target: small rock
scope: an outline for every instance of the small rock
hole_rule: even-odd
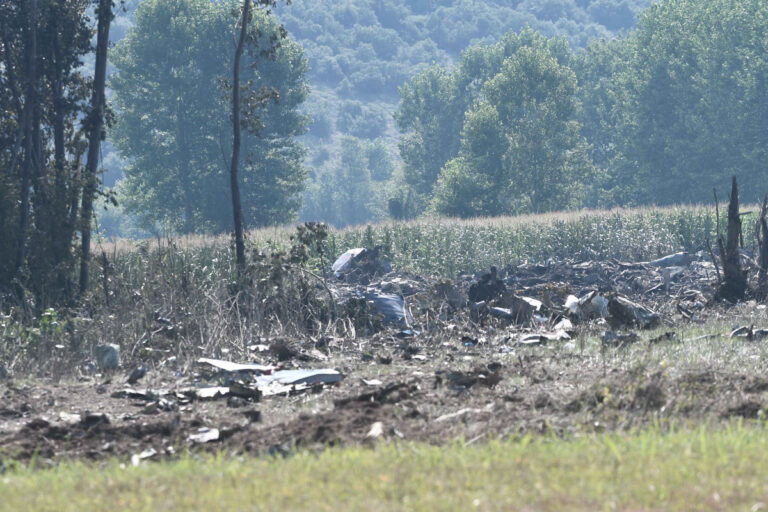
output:
[[[129,376],[127,382],[128,384],[133,385],[145,376],[147,372],[147,368],[143,365],[141,365],[133,370]]]
[[[238,396],[229,396],[227,400],[227,406],[233,408],[238,408],[243,406],[246,405],[246,401],[242,398]]]
[[[106,425],[110,424],[110,420],[107,414],[101,413],[86,413],[79,424],[86,429],[88,429],[97,425]]]
[[[94,349],[94,353],[98,367],[102,370],[114,370],[118,368],[120,359],[120,347],[115,344],[104,344],[102,345],[97,345]]]
[[[262,418],[261,412],[258,410],[252,409],[247,410],[243,411],[243,414],[250,422],[255,423],[260,422]]]

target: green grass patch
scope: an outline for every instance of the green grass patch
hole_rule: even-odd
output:
[[[320,455],[300,454],[283,460],[214,458],[190,458],[170,463],[127,468],[115,462],[98,468],[80,464],[65,465],[52,470],[14,470],[0,478],[0,510],[100,511],[125,510],[204,510],[209,511],[272,510],[619,510],[760,510],[768,500],[768,430],[762,425],[732,424],[726,428],[702,427],[665,433],[652,429],[631,434],[588,435],[565,440],[537,437],[467,446],[459,444],[437,447],[404,443],[383,445],[375,449],[353,448],[330,449]]]

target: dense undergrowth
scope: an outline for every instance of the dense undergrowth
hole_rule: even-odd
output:
[[[22,304],[6,301],[0,308],[0,360],[9,370],[31,368],[55,376],[83,367],[91,358],[92,347],[103,342],[120,344],[124,361],[137,360],[184,365],[200,354],[247,358],[248,346],[265,337],[285,336],[303,338],[328,334],[347,337],[355,328],[330,302],[324,283],[331,260],[350,247],[381,245],[396,270],[453,278],[458,274],[527,261],[606,259],[641,261],[679,250],[695,251],[704,249],[707,236],[714,237],[714,212],[703,207],[580,212],[521,217],[466,220],[427,219],[403,223],[386,223],[342,230],[296,236],[296,230],[285,228],[254,231],[250,235],[251,263],[243,279],[237,283],[231,245],[226,237],[189,237],[103,243],[89,296],[77,308],[37,310],[31,299]],[[751,217],[744,216],[745,247],[752,243]]]

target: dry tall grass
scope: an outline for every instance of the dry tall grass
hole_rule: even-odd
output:
[[[254,258],[247,277],[248,284],[236,292],[231,240],[228,235],[108,241],[95,249],[107,256],[94,261],[92,290],[84,306],[76,310],[50,311],[22,323],[17,309],[10,306],[0,318],[0,361],[11,367],[26,367],[54,373],[89,361],[94,344],[119,343],[126,359],[161,362],[173,357],[174,364],[183,365],[199,355],[216,356],[227,352],[232,357],[248,357],[247,347],[266,336],[306,337],[326,329],[336,329],[312,297],[326,294],[317,281],[301,271],[280,269],[276,261],[268,257]],[[452,277],[458,274],[530,260],[545,262],[548,258],[577,260],[596,259],[645,260],[680,250],[694,251],[703,249],[707,235],[713,236],[715,222],[712,210],[698,205],[659,209],[651,208],[575,212],[472,220],[426,219],[398,223],[390,222],[332,231],[323,247],[324,259],[314,254],[306,269],[319,274],[327,273],[329,260],[351,247],[381,245],[396,269]],[[248,241],[254,255],[289,249],[293,228],[281,227],[250,231]],[[745,216],[745,243],[752,244],[752,220]]]

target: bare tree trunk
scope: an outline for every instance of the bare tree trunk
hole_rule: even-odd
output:
[[[729,205],[728,214],[727,239],[724,247],[722,237],[718,234],[718,243],[723,265],[723,271],[724,277],[723,282],[718,291],[718,297],[734,302],[744,298],[747,287],[746,274],[741,270],[739,248],[741,229],[741,223],[739,213],[739,206],[737,182],[735,175],[732,179],[732,188]]]
[[[235,54],[232,90],[233,149],[230,172],[230,178],[235,234],[236,260],[238,275],[245,269],[245,253],[243,227],[243,219],[239,188],[238,169],[240,155],[241,135],[240,112],[240,63],[244,47],[250,15],[250,6],[251,0],[243,0],[240,34]]]
[[[62,61],[61,48],[59,39],[62,32],[61,19],[67,8],[65,0],[58,0],[58,15],[54,15],[54,24],[55,32],[52,37],[52,61],[54,77],[52,86],[53,112],[52,124],[54,136],[54,184],[52,192],[52,208],[47,215],[48,234],[47,234],[52,260],[58,264],[69,260],[72,241],[76,224],[70,223],[70,216],[66,214],[72,191],[80,188],[68,179],[65,140],[65,103],[63,77],[66,72]],[[62,271],[55,272],[56,288],[64,291],[66,298],[70,298],[71,288],[70,273]]]
[[[758,295],[764,300],[768,295],[768,221],[765,220],[768,213],[768,193],[764,198],[758,223],[757,230],[758,249],[759,259],[758,288]]]
[[[185,218],[183,230],[188,234],[194,232],[192,196],[190,183],[191,179],[190,164],[190,154],[189,147],[186,136],[186,125],[182,111],[183,105],[179,102],[177,109],[176,119],[177,123],[177,145],[178,159],[180,168],[179,171],[182,181],[182,189],[185,213]]]
[[[89,119],[89,137],[87,161],[85,171],[81,213],[81,239],[82,243],[79,290],[81,295],[85,293],[88,287],[91,232],[91,223],[93,211],[93,203],[96,192],[97,180],[98,161],[100,150],[100,143],[104,136],[105,86],[109,30],[112,17],[112,0],[99,0],[97,11],[98,22],[97,27],[97,39],[94,82]]]
[[[37,0],[29,0],[27,16],[27,49],[26,53],[28,70],[28,76],[26,82],[24,113],[22,122],[24,126],[24,155],[21,172],[20,195],[19,230],[17,240],[15,269],[17,274],[26,261],[26,233],[28,225],[30,212],[30,188],[32,175],[37,173],[33,171],[34,165],[40,163],[34,156],[36,145],[34,140],[36,132],[40,132],[34,128],[35,119],[39,119],[39,114],[35,115],[34,111],[39,110],[37,88],[38,84],[37,67],[37,29],[38,17]]]

